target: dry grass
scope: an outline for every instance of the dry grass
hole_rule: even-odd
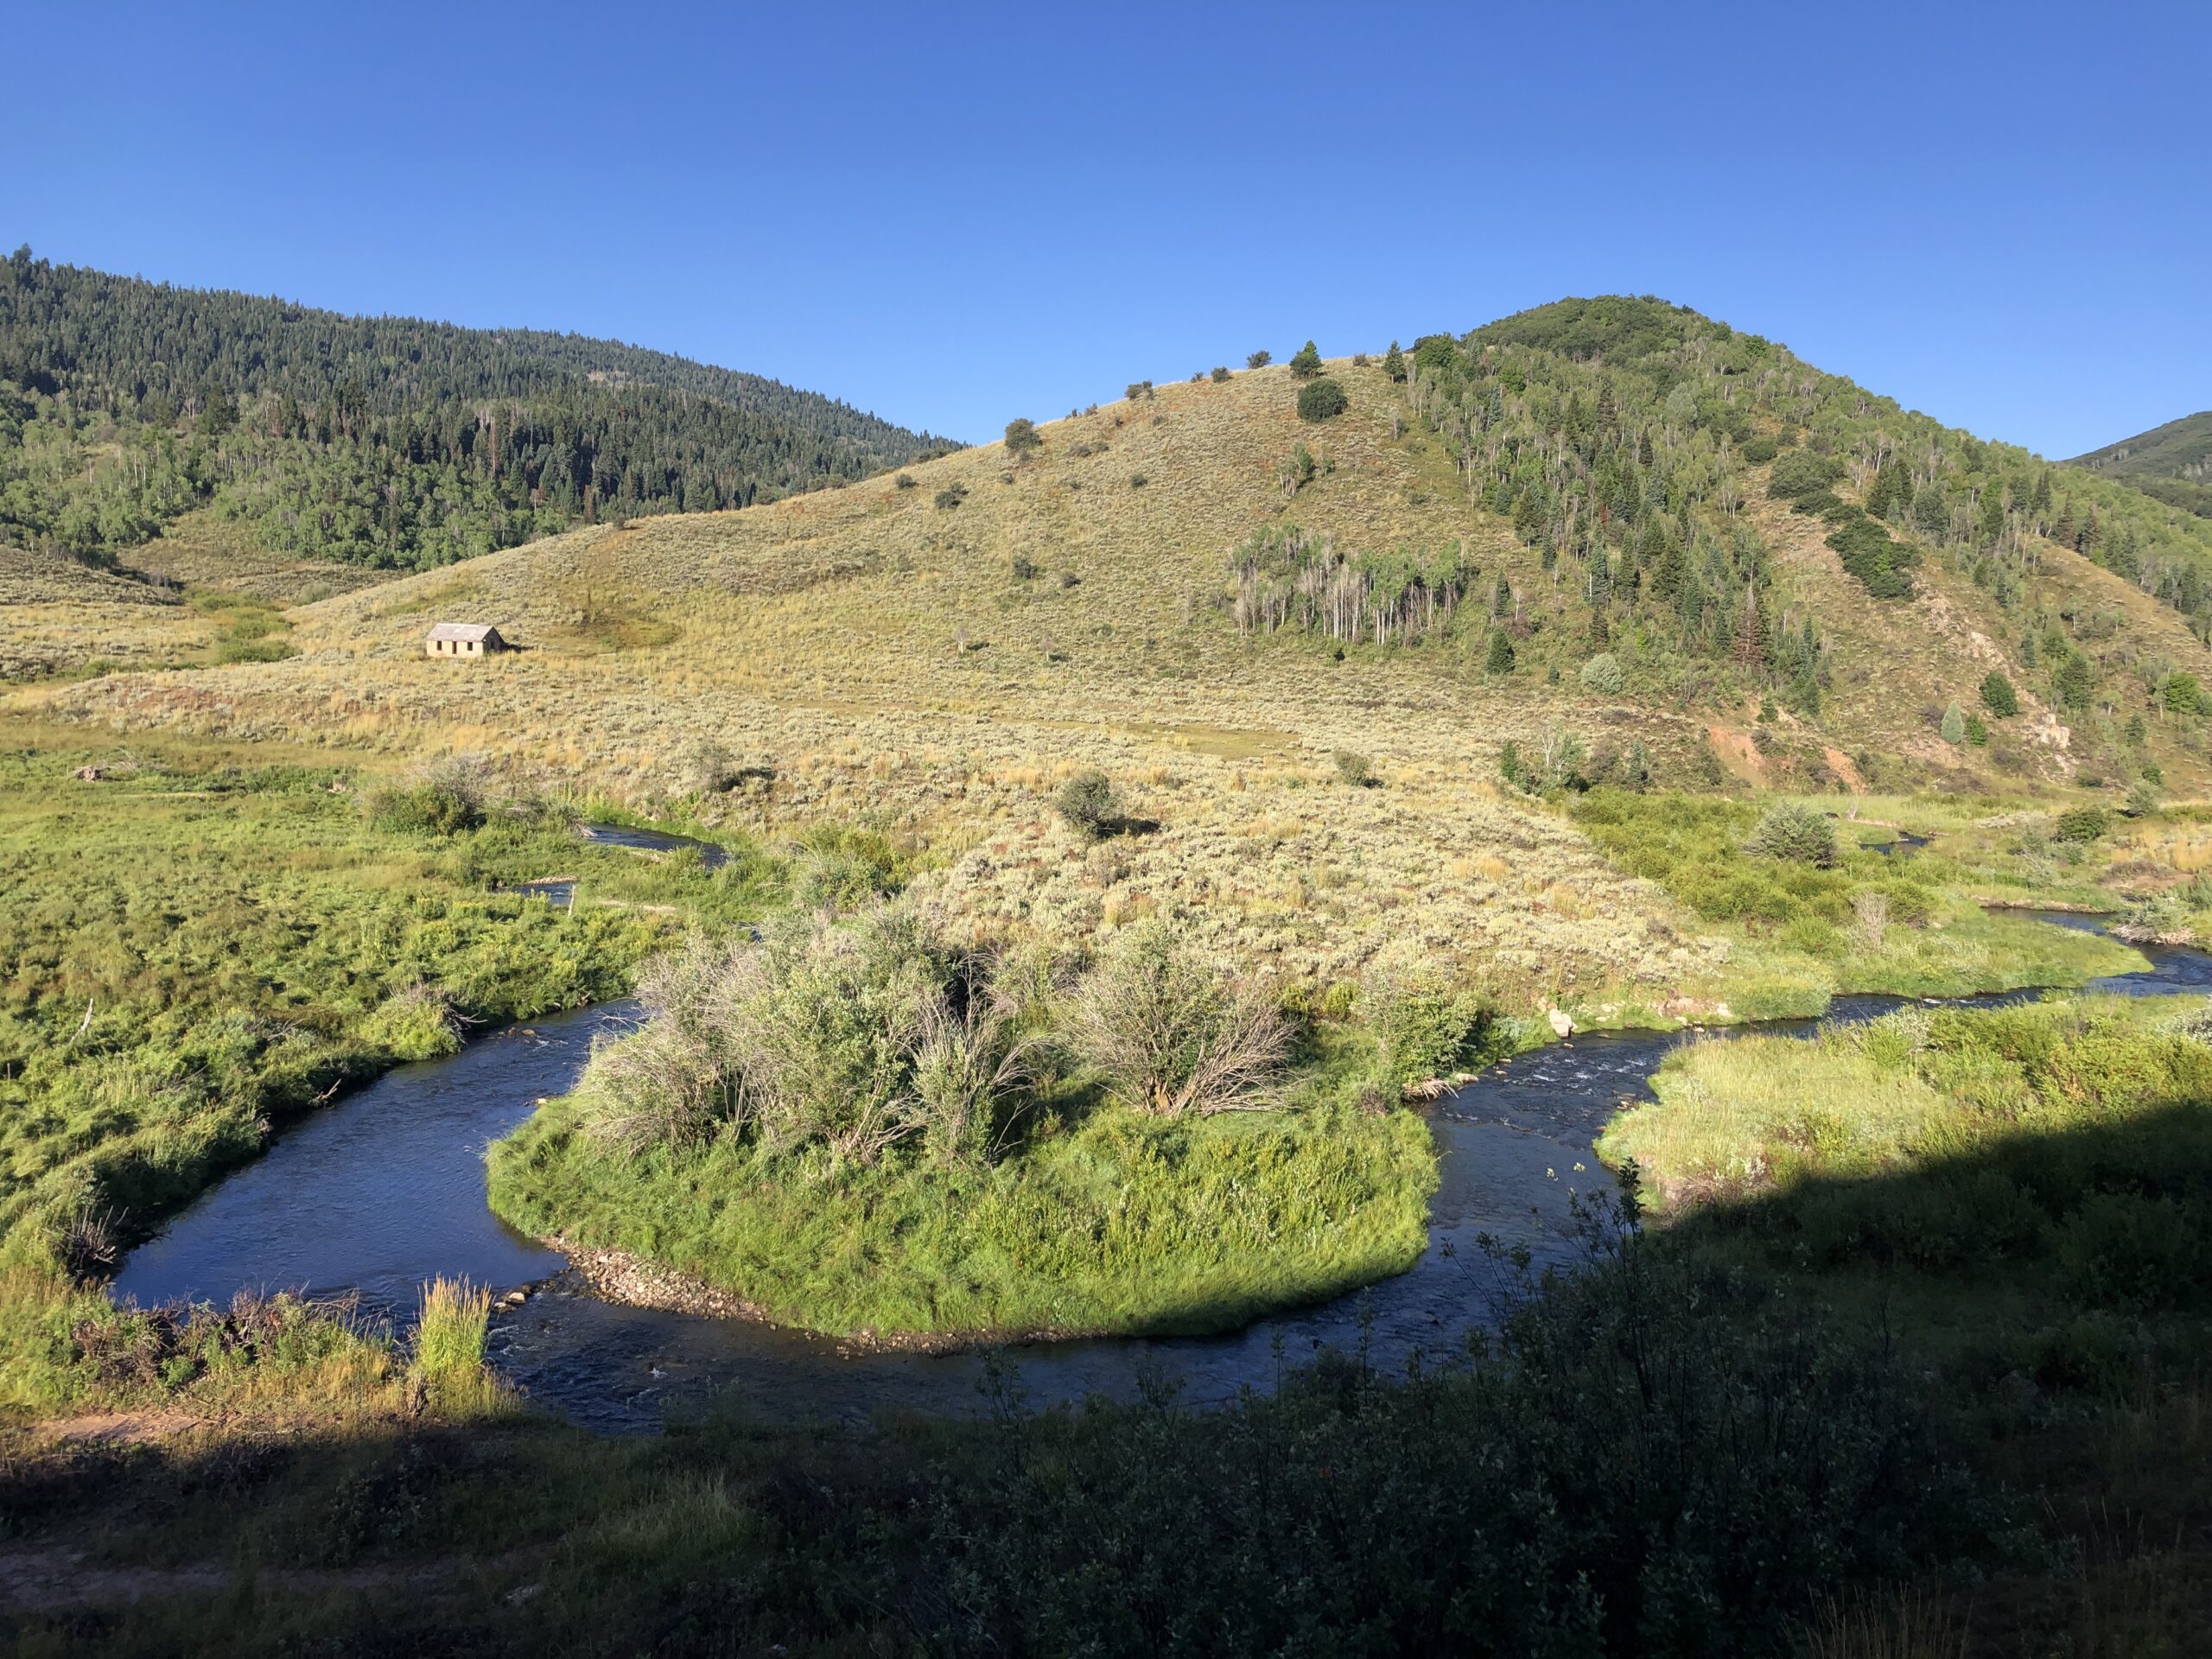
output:
[[[1176,913],[1262,967],[1321,982],[1359,972],[1385,941],[1402,940],[1539,1001],[1652,1002],[1712,991],[1719,954],[1657,891],[1615,874],[1568,824],[1491,785],[1502,742],[1535,743],[1548,726],[1651,748],[1663,782],[1681,779],[1706,743],[1707,717],[1584,694],[1573,671],[1588,647],[1583,602],[1494,518],[1472,511],[1440,442],[1411,421],[1380,371],[1335,365],[1352,406],[1319,427],[1296,419],[1294,383],[1281,367],[1189,385],[1043,426],[1042,452],[1019,466],[992,444],[851,486],[747,511],[596,526],[294,611],[291,662],[44,690],[36,708],[58,717],[406,753],[487,751],[624,804],[780,834],[818,819],[866,820],[926,849],[925,887],[980,933],[1026,926],[1083,939],[1152,913]],[[1478,623],[1501,575],[1535,631],[1504,682],[1481,672],[1478,626],[1416,649],[1240,636],[1227,612],[1228,555],[1258,528],[1295,523],[1353,551],[1464,544],[1480,570],[1464,613]],[[2000,627],[1973,585],[1931,573],[1929,600],[1885,610],[1854,592],[1827,552],[1780,520],[1777,603],[1815,601],[1836,643],[1839,720],[1856,744],[1909,746],[1925,724],[1919,704],[1978,673],[1957,641]],[[1098,767],[1156,832],[1084,845],[1057,827],[1047,801],[1058,779]],[[483,619],[534,648],[473,665],[425,661],[419,637],[438,618]],[[737,791],[702,802],[688,796],[702,741],[753,774]],[[1331,758],[1344,748],[1372,757],[1382,788],[1344,786]],[[1301,442],[1319,460],[1313,481],[1287,498],[1280,467]],[[1783,715],[1783,740],[1815,755],[1827,739]],[[1914,683],[1880,674],[1907,659]]]
[[[1344,370],[1352,411],[1319,429],[1295,419],[1294,383],[1274,369],[1046,425],[1042,454],[1014,467],[996,445],[909,468],[917,488],[886,478],[753,511],[600,526],[295,611],[294,662],[49,691],[44,706],[64,716],[395,751],[502,753],[639,807],[667,806],[688,788],[687,758],[704,739],[774,778],[697,807],[702,817],[778,830],[823,817],[869,817],[926,844],[938,868],[923,883],[980,932],[1027,925],[1077,938],[1167,911],[1274,968],[1320,981],[1356,972],[1385,940],[1410,939],[1479,975],[1573,992],[1621,982],[1673,986],[1713,966],[1707,950],[1673,938],[1663,899],[1611,872],[1569,826],[1488,788],[1499,742],[1564,720],[1595,735],[1632,717],[1544,690],[1534,671],[1509,688],[1487,688],[1464,641],[1413,653],[1357,647],[1341,663],[1299,639],[1243,640],[1220,609],[1229,552],[1259,525],[1295,521],[1356,547],[1440,546],[1465,534],[1490,583],[1503,570],[1564,633],[1572,620],[1529,550],[1472,521],[1433,439],[1390,435],[1389,383],[1375,372]],[[1085,846],[1057,825],[1047,799],[1058,779],[1087,766],[1104,769],[1156,832]],[[538,649],[467,668],[422,659],[421,631],[441,616],[483,617]],[[1301,442],[1325,457],[1324,470],[1292,501],[1277,487],[1277,465]],[[1344,787],[1331,759],[1342,747],[1373,755],[1383,788]],[[1694,725],[1645,715],[1639,726],[1679,752],[1696,740]],[[968,492],[956,510],[931,504],[953,482]]]
[[[287,554],[271,553],[256,545],[245,526],[205,510],[190,513],[167,526],[161,537],[125,556],[128,568],[151,581],[179,584],[194,591],[207,589],[243,594],[284,605],[298,605],[392,581],[395,572],[299,558]]]

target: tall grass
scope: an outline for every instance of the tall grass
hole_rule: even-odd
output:
[[[1834,1600],[1807,1624],[1798,1649],[1802,1659],[1966,1659],[1968,1650],[1968,1630],[1953,1608],[1924,1592],[1905,1588],[1888,1597]]]
[[[486,1383],[484,1350],[492,1297],[489,1288],[474,1286],[466,1280],[440,1276],[424,1285],[410,1372],[441,1399],[465,1397],[481,1391]]]

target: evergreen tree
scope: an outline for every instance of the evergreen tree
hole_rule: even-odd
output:
[[[1980,538],[1984,544],[1993,547],[2001,541],[2005,526],[2005,514],[2001,492],[1996,482],[1993,480],[1984,486],[1980,499],[1977,526]]]
[[[1980,701],[1991,715],[2000,719],[2016,716],[2020,712],[2017,694],[2010,680],[2000,672],[1993,671],[1985,677],[1980,690]]]
[[[1966,724],[1964,712],[1955,700],[1948,705],[1943,712],[1939,726],[1939,733],[1944,741],[1955,745],[1963,742],[1966,736]]]
[[[1866,511],[1876,518],[1891,518],[1910,505],[1912,493],[1910,477],[1900,458],[1893,454],[1882,463],[1866,498]]]
[[[1756,584],[1747,583],[1745,591],[1745,605],[1742,618],[1736,629],[1733,648],[1734,659],[1746,670],[1757,672],[1764,670],[1768,658],[1763,624],[1759,614]]]
[[[1403,382],[1407,378],[1406,362],[1398,341],[1393,339],[1382,361],[1382,368],[1392,382]]]
[[[1511,639],[1501,626],[1491,629],[1484,662],[1484,672],[1495,675],[1508,675],[1513,671],[1516,662],[1516,652]]]
[[[1309,339],[1290,361],[1289,366],[1294,376],[1302,379],[1309,379],[1319,374],[1322,367],[1322,360],[1314,341]]]

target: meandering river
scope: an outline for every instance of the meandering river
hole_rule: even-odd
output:
[[[634,1020],[634,1004],[619,1003],[511,1027],[475,1040],[454,1058],[405,1066],[283,1134],[262,1158],[213,1188],[129,1257],[114,1284],[116,1296],[149,1306],[183,1299],[226,1302],[241,1288],[359,1295],[365,1316],[406,1321],[427,1278],[459,1275],[498,1289],[537,1285],[526,1302],[494,1310],[488,1351],[501,1373],[540,1404],[604,1431],[646,1430],[714,1402],[768,1420],[864,1420],[882,1410],[961,1414],[980,1410],[990,1363],[982,1355],[842,1354],[835,1342],[771,1326],[620,1306],[591,1295],[559,1255],[505,1228],[485,1203],[484,1147],[524,1120],[539,1097],[565,1091],[588,1059],[592,1039]],[[1272,1384],[1280,1365],[1305,1362],[1325,1345],[1398,1369],[1420,1351],[1440,1357],[1487,1318],[1492,1278],[1478,1236],[1526,1246],[1539,1263],[1572,1257],[1572,1195],[1611,1186],[1591,1147],[1623,1101],[1649,1098],[1646,1081],[1681,1032],[1586,1034],[1495,1066],[1431,1109],[1442,1182],[1431,1207],[1429,1248],[1408,1272],[1333,1302],[1267,1319],[1237,1333],[1207,1338],[1105,1339],[1027,1345],[1010,1353],[1032,1403],[1135,1392],[1147,1375],[1181,1380],[1185,1398],[1209,1402]],[[2150,970],[2096,982],[2088,988],[2139,994],[2212,990],[2212,957],[2194,950],[2149,947]],[[1893,997],[1839,998],[1827,1019],[1869,1019],[1902,1003]],[[643,831],[621,830],[625,845],[681,844]],[[2034,912],[2046,922],[2094,929],[2090,918]],[[1809,1020],[1756,1029],[1810,1031]]]

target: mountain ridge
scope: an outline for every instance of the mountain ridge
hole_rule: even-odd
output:
[[[2202,517],[2212,518],[2212,409],[2189,415],[2071,459],[2064,464],[2126,480],[2140,490]]]
[[[610,515],[710,510],[847,481],[947,446],[817,392],[624,343],[542,329],[472,329],[416,318],[354,316],[231,290],[189,289],[33,259],[27,246],[0,264],[0,538],[110,563],[196,507],[247,523],[264,552],[394,568],[431,566]]]

